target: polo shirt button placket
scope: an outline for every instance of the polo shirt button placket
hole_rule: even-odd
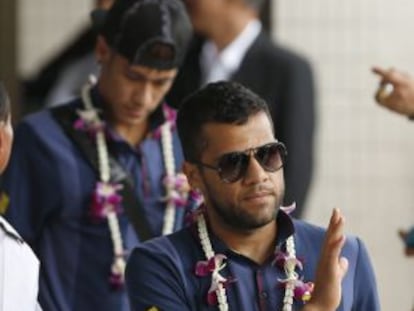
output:
[[[260,294],[260,298],[264,300],[267,300],[268,298],[268,293],[266,291],[262,291]]]

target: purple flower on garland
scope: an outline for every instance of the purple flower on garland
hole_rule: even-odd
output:
[[[217,305],[217,298],[216,291],[220,284],[226,288],[229,283],[234,282],[234,278],[226,278],[219,274],[220,270],[224,268],[226,264],[224,262],[227,257],[222,254],[216,254],[215,256],[206,261],[198,261],[195,268],[195,272],[196,276],[202,277],[206,276],[211,275],[211,284],[207,296],[207,301],[209,305]]]
[[[79,117],[74,123],[73,126],[76,130],[81,130],[86,132],[94,136],[95,136],[97,132],[98,132],[104,128],[105,124],[103,121],[101,121],[98,115],[98,111],[96,110],[77,110],[77,113]]]
[[[204,277],[212,273],[217,269],[219,269],[219,270],[223,268],[225,264],[224,265],[223,261],[228,258],[224,255],[222,254],[218,254],[208,260],[204,261],[198,261],[195,268],[195,272],[196,276]]]
[[[117,192],[124,187],[120,184],[115,183],[97,182],[95,189],[92,195],[92,203],[90,209],[90,215],[93,220],[98,221],[106,219],[108,212],[113,211],[118,214],[122,212],[121,201],[122,203],[122,196]]]
[[[314,287],[314,282],[306,282],[306,283],[299,279],[294,280],[288,279],[279,280],[280,284],[286,287],[288,283],[293,282],[294,288],[294,298],[303,302],[307,302],[311,297],[312,292]],[[296,266],[299,270],[303,270],[303,266],[302,262],[295,257],[288,256],[288,254],[279,250],[275,252],[274,257],[275,257],[272,263],[277,266],[284,269],[286,271],[290,269],[294,269]]]
[[[283,279],[284,280],[279,280],[279,284],[286,288],[287,284],[293,282],[294,287],[293,292],[293,296],[295,299],[305,303],[310,300],[313,290],[314,286],[314,282],[306,282],[306,283],[299,279],[295,280]]]
[[[282,206],[279,208],[287,214],[289,214],[293,212],[296,208],[296,202],[293,202],[291,205],[287,206]]]
[[[178,190],[179,192],[183,192],[188,193],[189,189],[188,181],[186,177],[183,173],[178,173],[174,176],[166,176],[163,180],[163,182],[166,187],[172,187]]]
[[[163,180],[163,184],[164,184],[167,190],[167,195],[160,200],[167,202],[171,202],[177,207],[186,207],[191,199],[196,199],[196,193],[191,194],[190,187],[187,180],[186,176],[182,173],[178,173],[173,176],[165,176]],[[192,195],[192,197],[189,196]]]
[[[308,282],[304,283],[303,281],[299,280],[298,279],[295,283],[294,294],[294,298],[303,302],[306,302],[310,300],[313,291],[314,285],[314,283],[312,282]]]
[[[111,273],[109,278],[109,282],[113,290],[118,290],[123,289],[125,282],[124,276],[125,270],[125,262],[124,255],[125,257],[125,252],[123,252],[115,256],[114,261],[112,264],[111,269]]]
[[[201,214],[205,213],[205,206],[203,202],[203,198],[201,194],[197,191],[195,191],[191,190],[189,196],[189,204],[192,204],[191,205],[187,211],[185,217],[184,222],[186,226],[192,225],[192,224],[196,223],[199,216]],[[192,191],[194,196],[192,200],[191,195]]]
[[[172,109],[172,108],[165,104],[163,104],[163,112],[165,120],[171,124],[171,131],[173,131],[174,130],[176,125],[175,124],[177,114],[176,110]],[[154,137],[156,139],[160,139],[161,135],[161,129],[162,125],[158,127],[152,132],[152,137]]]
[[[188,200],[187,204],[189,209],[193,211],[197,210],[198,209],[202,209],[200,208],[205,205],[203,205],[204,200],[203,196],[200,191],[192,189],[191,189],[188,194]],[[195,218],[193,222],[194,224],[195,220]]]
[[[303,270],[303,265],[301,261],[295,257],[291,257],[286,253],[282,251],[279,250],[274,253],[274,259],[272,263],[272,264],[284,269],[285,269],[289,266],[287,265],[292,265],[295,267],[297,267],[301,270]]]
[[[124,285],[124,278],[122,273],[115,273],[111,271],[110,277],[109,278],[109,282],[112,289],[117,291],[123,289]]]

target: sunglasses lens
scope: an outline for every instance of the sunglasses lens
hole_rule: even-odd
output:
[[[276,171],[283,167],[286,155],[286,150],[283,144],[279,143],[273,143],[260,147],[257,151],[255,156],[257,160],[265,170],[272,172]]]
[[[244,172],[248,164],[249,158],[247,154],[241,153],[230,153],[225,155],[221,158],[219,162],[220,176],[222,180],[228,183],[234,182],[240,178]]]
[[[220,177],[225,183],[232,183],[240,179],[244,175],[249,164],[250,155],[245,152],[234,152],[223,155],[220,159],[218,165],[218,169]],[[287,153],[285,146],[281,143],[271,143],[255,149],[255,159],[259,162],[263,169],[270,172],[274,172],[283,167]]]

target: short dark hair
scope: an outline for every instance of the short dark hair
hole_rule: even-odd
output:
[[[251,116],[261,112],[265,112],[271,123],[273,132],[273,124],[267,103],[259,96],[247,88],[238,83],[221,81],[209,84],[185,98],[180,107],[177,118],[177,124],[178,132],[182,145],[185,159],[189,162],[194,162],[199,160],[202,152],[208,143],[202,136],[202,128],[207,123],[221,123],[241,125],[245,124]]]
[[[7,91],[4,86],[2,82],[0,80],[0,121],[2,122],[7,121],[7,120],[9,117],[11,112],[10,101]]]

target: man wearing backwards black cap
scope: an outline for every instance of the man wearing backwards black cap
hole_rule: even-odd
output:
[[[129,310],[123,283],[125,260],[129,249],[141,241],[182,227],[184,208],[192,197],[187,194],[186,180],[178,174],[183,158],[175,126],[175,111],[163,103],[164,96],[173,82],[191,34],[191,23],[180,0],[118,0],[107,14],[96,44],[96,57],[102,68],[96,86],[91,83],[83,88],[81,98],[60,107],[40,112],[28,117],[18,126],[10,165],[4,177],[4,187],[10,198],[10,206],[5,216],[31,245],[39,257],[41,264],[39,300],[45,311],[100,310]]]

